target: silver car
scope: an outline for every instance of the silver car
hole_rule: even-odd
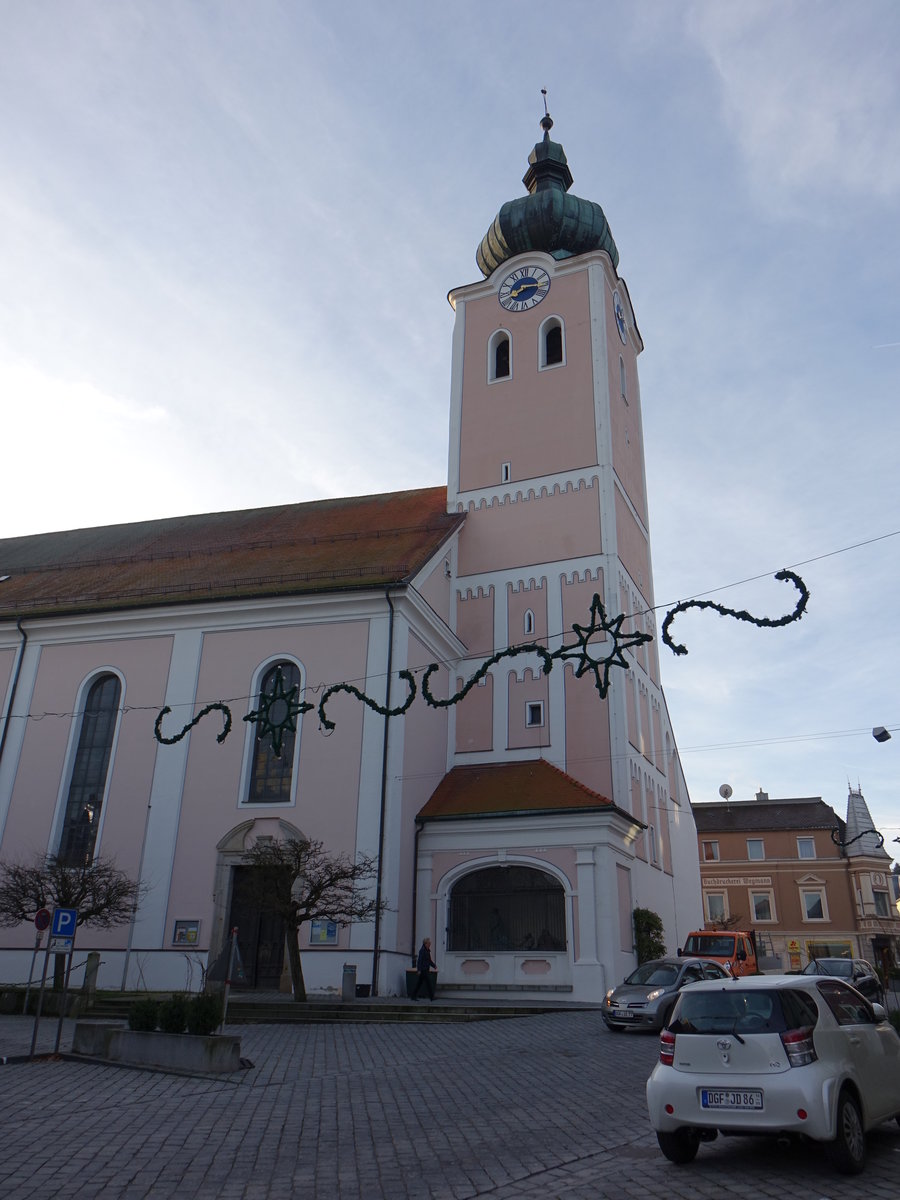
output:
[[[601,1011],[602,1018],[609,1029],[615,1032],[628,1028],[660,1029],[665,1026],[677,1000],[680,989],[687,984],[705,979],[730,979],[731,975],[725,967],[712,959],[668,957],[646,961],[639,966],[617,987],[607,992]]]

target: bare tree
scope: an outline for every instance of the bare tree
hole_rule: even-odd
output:
[[[32,921],[39,909],[72,908],[78,911],[77,925],[101,929],[111,928],[127,923],[131,918],[142,895],[142,888],[116,867],[111,859],[101,857],[93,861],[75,866],[65,865],[56,855],[38,856],[28,862],[0,863],[0,926],[14,926],[24,921]],[[54,988],[61,989],[64,972],[64,956],[55,955]]]
[[[360,854],[355,860],[346,854],[328,855],[320,841],[307,841],[291,838],[281,841],[257,841],[244,855],[243,862],[252,869],[249,891],[253,903],[279,916],[284,923],[294,1000],[303,1002],[307,999],[298,942],[298,931],[303,924],[314,919],[329,920],[343,927],[354,921],[371,921],[375,916],[380,904],[369,894],[367,885],[376,877],[377,868],[374,857]]]

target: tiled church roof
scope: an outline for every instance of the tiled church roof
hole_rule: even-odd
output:
[[[607,809],[618,811],[609,799],[593,791],[543,759],[527,761],[453,768],[444,778],[418,814],[419,819],[432,820],[527,813]]]
[[[415,575],[465,518],[446,512],[446,487],[220,513],[195,515],[0,540],[0,618],[96,611],[402,585]]]

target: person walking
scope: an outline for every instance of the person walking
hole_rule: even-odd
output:
[[[426,936],[418,953],[416,968],[417,966],[418,976],[412,995],[414,1001],[418,1000],[423,983],[428,993],[429,1000],[433,1003],[435,996],[435,979],[437,968],[431,954],[431,939]]]

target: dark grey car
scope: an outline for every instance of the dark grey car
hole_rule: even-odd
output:
[[[809,962],[801,974],[832,976],[842,979],[853,986],[867,999],[872,1003],[884,1003],[884,993],[882,985],[873,967],[866,960],[835,957],[822,957]]]
[[[602,1018],[610,1030],[617,1032],[627,1028],[662,1029],[666,1024],[674,1006],[681,988],[690,983],[705,979],[731,979],[730,971],[712,959],[667,957],[648,961],[640,965],[617,987],[607,992],[601,1012]]]

